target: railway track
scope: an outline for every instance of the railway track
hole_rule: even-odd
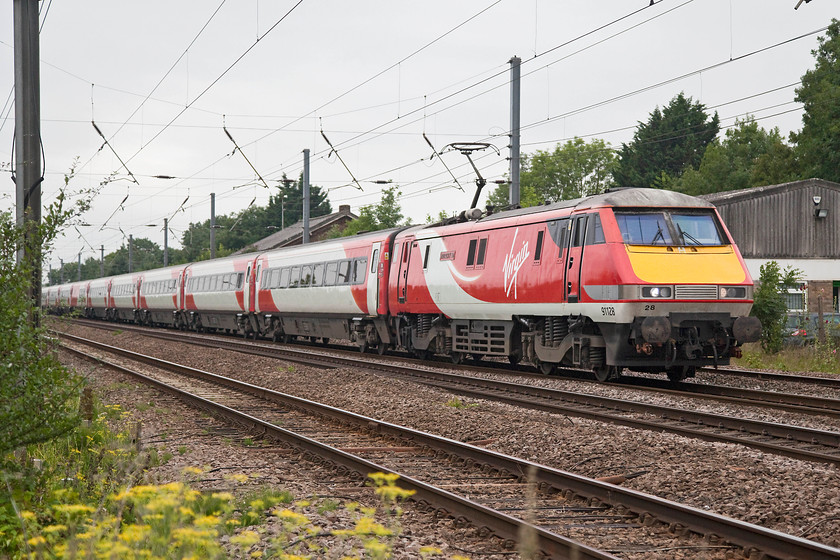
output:
[[[697,372],[703,372],[771,381],[779,381],[789,383],[800,383],[835,388],[840,388],[840,378],[821,377],[783,373],[779,373],[759,370],[750,370],[735,368],[723,368],[717,369],[703,367],[705,368],[698,368]]]
[[[684,396],[688,393],[695,398],[748,406],[768,407],[790,412],[840,418],[840,399],[836,399],[789,393],[782,393],[709,384],[686,382],[675,383],[664,380],[633,376],[623,376],[618,381],[609,382],[610,386],[625,387],[662,394]],[[141,333],[147,336],[170,340],[176,337],[189,343],[269,356],[282,356],[284,360],[311,364],[317,366],[320,361],[325,368],[337,363],[336,353],[346,363],[354,360],[353,356],[358,357],[358,352],[332,346],[328,349],[334,353],[320,359],[308,357],[316,346],[282,345],[271,343],[249,342],[233,337],[221,335],[203,335],[128,325],[89,320],[76,320],[76,324],[106,330],[121,330]],[[533,373],[532,369],[498,362],[484,362],[480,365],[470,364],[451,364],[447,362],[421,362],[416,359],[389,355],[387,360],[408,364],[424,363],[472,373],[515,374],[544,380],[544,375]],[[602,383],[591,379],[579,377],[580,371],[569,369],[568,373],[578,382],[602,385]],[[250,347],[266,348],[266,354]],[[361,362],[357,359],[355,365]]]
[[[412,364],[398,365],[361,359],[355,352],[341,357],[317,355],[300,349],[257,344],[224,338],[208,340],[188,334],[189,342],[286,360],[292,359],[298,362],[325,368],[344,366],[378,371],[384,375],[401,377],[469,397],[498,401],[517,406],[570,416],[576,416],[641,429],[669,432],[698,439],[743,445],[766,452],[808,461],[814,461],[840,465],[840,433],[771,422],[753,420],[725,415],[699,412],[693,410],[560,390],[430,370],[417,370]],[[751,399],[746,404],[764,404]],[[157,331],[142,331],[157,336]],[[730,401],[744,403],[729,396]],[[806,410],[814,414],[813,406]],[[664,391],[671,392],[670,388],[660,388]]]
[[[702,550],[706,558],[721,558],[736,547],[747,556],[763,554],[775,558],[840,558],[839,549],[703,511],[611,484],[546,467],[535,463],[359,415],[220,376],[80,338],[67,338],[75,344],[95,348],[98,356],[74,347],[69,350],[140,378],[218,416],[291,446],[307,459],[332,464],[341,472],[356,474],[360,480],[367,472],[392,472],[400,476],[400,486],[417,492],[414,498],[420,506],[457,519],[461,523],[469,522],[514,544],[523,530],[535,538],[539,548],[551,558],[619,558],[608,551],[621,551],[621,558],[647,558],[649,551],[672,547]],[[103,353],[118,356],[121,361],[143,364],[144,373],[102,357]],[[576,540],[569,539],[561,533],[574,533]],[[648,546],[638,547],[642,538]]]

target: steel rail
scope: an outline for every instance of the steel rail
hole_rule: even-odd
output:
[[[512,473],[534,473],[535,482],[545,483],[558,490],[570,490],[576,494],[614,505],[621,505],[638,514],[651,516],[664,523],[686,525],[694,532],[707,535],[716,535],[748,550],[757,550],[776,558],[789,559],[840,559],[839,549],[653,496],[453,440],[414,430],[210,373],[70,335],[69,339],[161,368],[215,381],[264,398],[279,399],[286,404],[345,421],[352,421],[377,431],[479,462]],[[501,536],[515,540],[524,522],[458,496],[408,477],[403,481],[424,500],[442,500],[450,513],[457,511],[472,519],[475,512],[480,511],[484,520],[500,523],[492,529]],[[234,421],[262,428],[278,437],[293,438],[299,446],[314,454],[327,455],[331,461],[361,474],[371,469],[393,472],[363,459],[307,438],[302,438],[286,430],[226,407],[216,408]],[[534,526],[542,550],[554,556],[570,554],[583,559],[587,549],[580,544]],[[190,394],[189,399],[205,407],[220,407],[205,399]],[[614,558],[592,548],[592,558]]]
[[[387,375],[400,375],[467,396],[491,399],[522,407],[592,419],[645,430],[665,431],[692,438],[743,445],[771,453],[801,460],[840,464],[840,433],[702,412],[587,394],[433,371],[360,359],[358,355],[328,358],[300,350],[253,344],[234,340],[203,340],[194,336],[187,336],[190,343],[234,350],[256,355],[292,359],[298,363],[306,363],[306,356],[312,356],[317,366],[327,359],[332,362],[329,367],[338,367],[337,363],[382,372]],[[661,420],[654,421],[612,414],[604,410],[620,411],[627,414],[650,414],[658,416]],[[803,444],[821,447],[816,449],[802,448]],[[510,394],[524,395],[529,398],[514,397]],[[798,442],[801,447],[792,446],[791,442]],[[152,331],[151,336],[164,336]],[[776,439],[767,441],[756,437]],[[473,389],[480,386],[484,391]]]
[[[793,383],[801,383],[831,387],[836,388],[840,388],[840,378],[836,377],[832,378],[803,375],[781,373],[758,370],[748,370],[732,368],[724,368],[718,369],[705,367],[703,368],[698,368],[698,371],[722,375],[726,375],[764,380],[777,381]]]

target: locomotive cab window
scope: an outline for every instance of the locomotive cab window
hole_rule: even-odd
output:
[[[587,233],[585,241],[586,245],[602,244],[605,243],[605,239],[601,223],[600,216],[597,214],[593,214],[589,218]]]
[[[544,230],[541,229],[537,234],[537,238],[536,245],[534,253],[534,265],[539,264],[541,260],[541,255],[543,246]]]
[[[426,245],[425,250],[423,262],[423,268],[424,270],[428,268],[429,257],[430,253],[431,246],[430,245]]]
[[[486,251],[488,238],[484,237],[479,240],[478,247],[478,251],[476,261],[476,267],[483,267],[485,262]]]
[[[466,266],[470,267],[474,266],[475,262],[476,249],[478,240],[476,239],[471,239],[469,242],[469,246],[467,256]]]
[[[667,212],[616,212],[615,217],[624,243],[637,245],[692,246],[717,246],[726,244],[725,237],[714,214],[710,212],[701,210],[694,212],[689,211]]]

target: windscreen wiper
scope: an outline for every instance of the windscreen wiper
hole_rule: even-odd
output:
[[[657,220],[657,224],[658,230],[651,242],[652,245],[656,244],[658,238],[662,239],[663,243],[665,243],[665,240],[662,228],[661,229],[661,225]]]
[[[683,239],[684,245],[685,245],[686,238],[691,241],[696,245],[702,245],[702,243],[698,241],[698,240],[688,233],[682,230],[679,224],[677,224],[677,227],[680,234]]]

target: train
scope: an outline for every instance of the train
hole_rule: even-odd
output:
[[[472,209],[441,223],[400,227],[262,252],[232,256],[43,288],[42,305],[52,312],[73,310],[90,318],[207,332],[222,331],[287,343],[300,338],[325,343],[332,339],[347,340],[364,352],[404,351],[425,359],[444,356],[456,362],[497,358],[529,363],[546,375],[560,367],[590,370],[600,382],[618,377],[625,370],[664,374],[674,382],[693,376],[699,366],[727,365],[741,354],[741,345],[760,339],[761,323],[749,315],[755,287],[737,246],[713,205],[701,199],[661,189],[628,188],[532,207],[499,211]]]

